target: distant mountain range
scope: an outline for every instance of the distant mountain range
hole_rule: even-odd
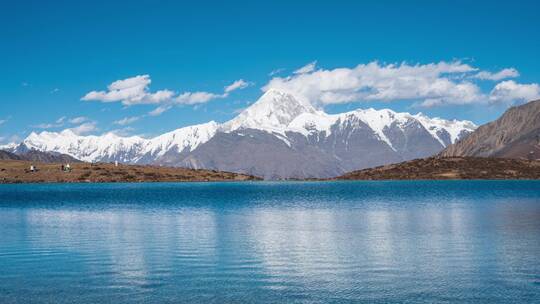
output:
[[[540,100],[536,100],[519,106],[508,109],[499,119],[481,126],[470,135],[445,149],[440,155],[445,157],[454,156],[498,157],[503,158],[519,158],[523,159],[536,160],[540,159]]]
[[[181,128],[150,139],[135,136],[123,137],[110,133],[99,136],[80,136],[70,131],[32,133],[19,144],[13,144],[0,148],[16,153],[33,150],[63,154],[88,162],[109,162],[116,161],[133,164],[148,164],[200,168],[249,174],[269,179],[294,178],[323,178],[337,176],[349,171],[434,155],[453,143],[464,138],[477,127],[470,121],[446,120],[428,117],[422,114],[397,113],[387,109],[381,110],[367,109],[338,114],[328,114],[315,108],[308,102],[290,94],[271,89],[267,91],[260,99],[233,119],[222,124],[213,122]]]

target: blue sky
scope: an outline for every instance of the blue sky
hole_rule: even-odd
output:
[[[0,14],[0,143],[23,138],[31,131],[55,131],[77,127],[82,134],[99,134],[113,130],[121,134],[139,134],[150,136],[184,126],[211,120],[226,121],[260,96],[269,85],[306,93],[320,107],[331,113],[367,107],[390,108],[399,111],[419,112],[451,119],[467,119],[479,124],[495,119],[509,106],[537,96],[540,79],[539,1],[498,2],[494,1],[371,1],[270,1],[185,1],[95,1],[82,3],[70,1],[21,1],[4,2]],[[126,91],[108,92],[106,87],[117,80],[127,80],[126,85],[136,82],[138,92],[127,92],[132,101],[122,99]],[[340,78],[340,71],[348,75],[339,85],[329,88],[324,84]],[[402,79],[410,79],[422,89],[415,93]],[[308,73],[293,73],[312,62],[317,62]],[[224,88],[240,80],[232,90],[226,93]],[[159,115],[148,114],[160,107],[164,111]],[[441,89],[440,96],[432,96]]]

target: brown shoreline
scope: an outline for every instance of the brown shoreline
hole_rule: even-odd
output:
[[[135,165],[125,165],[121,164],[117,166],[110,163],[71,163],[71,172],[66,172],[62,171],[62,165],[58,163],[39,163],[27,161],[11,160],[0,161],[0,184],[25,183],[97,183],[120,182],[198,182],[221,181],[245,181],[260,180],[260,178],[248,175],[211,170],[200,170],[181,168]],[[34,165],[37,168],[37,172],[30,172],[30,165]]]
[[[153,166],[147,165],[127,165],[121,164],[117,167],[111,163],[71,163],[72,172],[63,172],[59,163],[40,163],[16,160],[1,160],[0,165],[0,184],[27,183],[103,183],[126,182],[134,183],[139,182],[200,182],[223,181],[250,181],[261,180],[261,178],[244,174],[211,170]],[[516,159],[465,157],[430,157],[350,172],[338,177],[326,179],[290,179],[290,181],[320,181],[343,180],[497,180],[540,180],[540,161]],[[29,172],[32,164],[37,167],[38,172]]]

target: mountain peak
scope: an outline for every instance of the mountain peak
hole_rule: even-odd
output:
[[[265,129],[277,132],[282,133],[293,120],[300,115],[306,113],[317,113],[316,109],[307,101],[297,97],[289,93],[273,89],[269,89],[253,104],[244,110],[235,118],[223,125],[224,131],[230,131],[244,128]]]

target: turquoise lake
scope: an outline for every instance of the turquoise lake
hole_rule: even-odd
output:
[[[196,183],[0,185],[0,303],[517,303],[540,303],[540,181],[395,181],[391,182],[276,182]]]

